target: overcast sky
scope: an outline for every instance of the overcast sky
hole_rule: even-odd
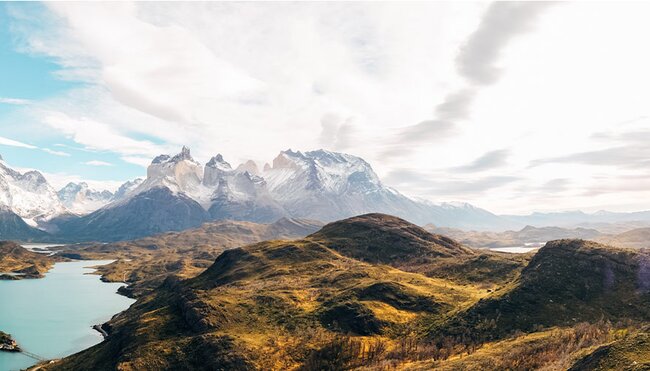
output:
[[[0,153],[13,167],[41,169],[56,187],[69,180],[89,179],[94,186],[114,187],[122,181],[143,175],[153,155],[175,152],[187,144],[201,163],[220,152],[233,166],[247,159],[268,163],[283,149],[306,151],[321,148],[358,155],[369,161],[384,182],[406,194],[435,201],[466,201],[498,213],[580,209],[624,211],[650,209],[650,7],[648,3],[295,3],[228,3],[0,3]]]

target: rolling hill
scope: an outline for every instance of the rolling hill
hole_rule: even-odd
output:
[[[419,370],[438,369],[587,369],[593,365],[603,368],[643,358],[648,350],[642,327],[650,318],[650,258],[645,251],[615,248],[582,240],[561,240],[549,242],[535,254],[502,254],[470,249],[446,237],[436,235],[396,217],[380,214],[369,214],[331,223],[303,239],[266,241],[223,251],[210,266],[193,276],[168,276],[158,288],[142,293],[137,302],[102,327],[109,333],[106,341],[70,357],[39,366],[51,370],[155,370],[164,369],[309,370],[370,369],[390,368]]]
[[[129,288],[123,288],[121,292],[130,296],[137,296],[158,286],[168,274],[174,274],[184,277],[193,277],[211,265],[217,256],[227,249],[271,239],[287,239],[303,237],[319,229],[323,224],[316,221],[284,218],[273,223],[265,224],[241,221],[217,221],[205,223],[199,227],[179,232],[169,232],[126,242],[69,245],[59,249],[59,255],[77,259],[119,259],[111,264],[100,266],[97,270],[105,281],[123,282],[129,282]]]

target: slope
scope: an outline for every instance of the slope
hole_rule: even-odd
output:
[[[489,298],[481,301],[463,313],[445,322],[433,324],[430,336],[464,336],[467,342],[482,342],[500,338],[518,331],[529,332],[552,326],[571,326],[583,321],[593,323],[600,320],[616,321],[620,320],[641,321],[650,321],[650,252],[627,249],[618,249],[583,240],[560,240],[547,243],[532,259],[515,282]]]
[[[111,332],[106,342],[46,367],[59,370],[74,369],[289,369],[299,367],[313,368],[342,336],[349,336],[354,345],[374,343],[396,349],[403,334],[415,331],[430,318],[445,317],[470,306],[490,292],[477,286],[407,272],[382,264],[363,262],[352,257],[370,261],[384,260],[402,250],[406,261],[420,254],[435,256],[462,256],[472,252],[449,239],[439,245],[436,237],[403,220],[382,215],[366,215],[326,226],[319,232],[301,240],[289,241],[269,241],[224,251],[210,268],[195,278],[185,281],[168,278],[160,288],[142,297],[130,309],[116,317],[106,326]],[[358,231],[347,240],[354,243],[354,248],[344,248],[340,229]],[[375,247],[386,254],[375,254]],[[394,240],[398,242],[398,247],[390,247]]]
[[[179,232],[170,232],[131,241],[102,244],[82,244],[66,246],[60,249],[59,255],[79,259],[119,259],[110,264],[101,266],[97,269],[104,280],[118,282],[126,281],[130,284],[127,288],[122,288],[121,292],[130,296],[138,296],[158,286],[168,274],[173,274],[183,277],[193,277],[212,264],[217,256],[227,249],[271,239],[304,237],[318,229],[322,224],[316,221],[289,219],[284,218],[270,224],[262,224],[239,221],[217,221],[205,223],[199,227]]]

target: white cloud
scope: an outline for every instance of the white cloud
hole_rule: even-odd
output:
[[[28,144],[18,141],[3,137],[0,137],[0,145],[25,148],[31,149],[35,149],[38,147]]]
[[[43,151],[50,154],[58,156],[69,157],[70,155],[70,154],[66,152],[53,150],[48,148],[42,148]]]
[[[143,155],[154,156],[164,150],[161,147],[148,140],[137,140],[116,131],[115,128],[107,124],[83,117],[73,118],[62,112],[45,111],[42,118],[45,123],[76,142],[85,146],[90,149],[111,151],[131,155]]]
[[[120,158],[126,162],[144,167],[148,167],[151,162],[151,158],[132,156],[124,156]]]
[[[26,99],[15,98],[5,97],[0,97],[0,104],[20,105],[26,105],[31,103],[31,101]]]
[[[83,164],[91,166],[114,166],[114,165],[108,162],[97,160],[91,160],[83,163]]]

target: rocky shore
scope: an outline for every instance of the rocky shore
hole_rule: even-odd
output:
[[[18,352],[22,351],[21,350],[16,342],[10,335],[0,331],[0,351]]]

